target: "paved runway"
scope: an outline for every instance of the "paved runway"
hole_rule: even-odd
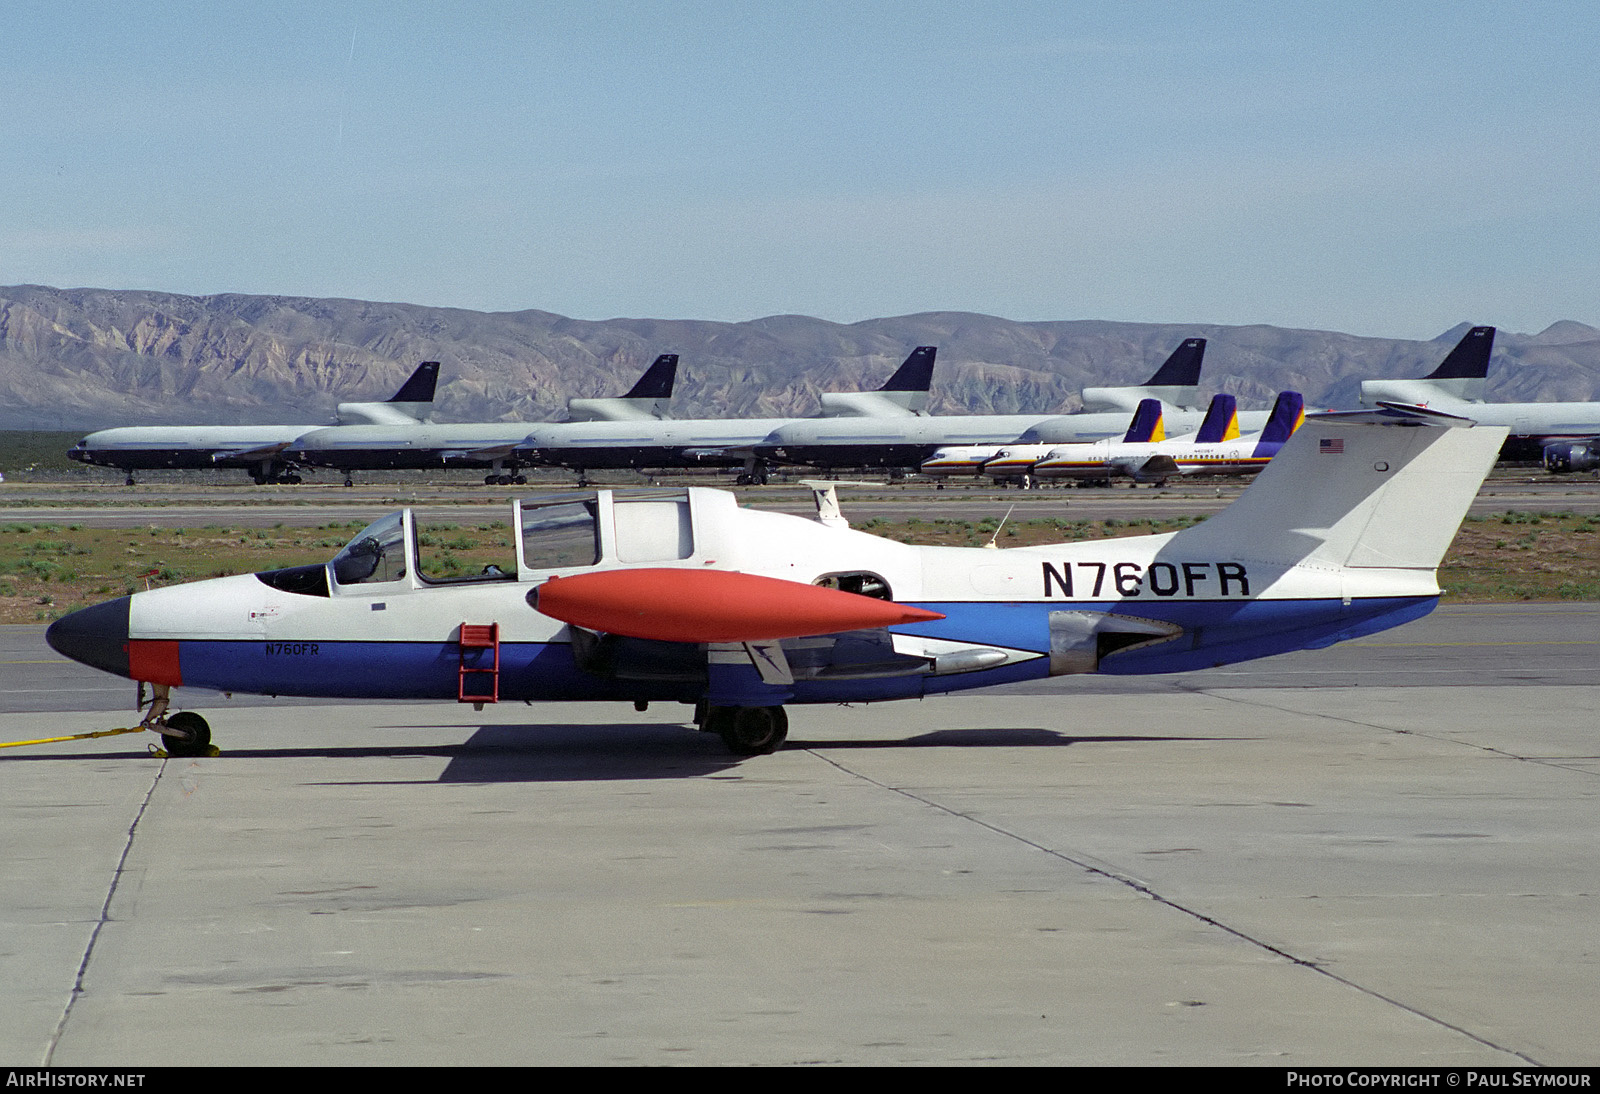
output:
[[[308,527],[332,521],[371,520],[408,505],[429,522],[481,522],[507,520],[511,498],[577,490],[569,481],[545,481],[531,487],[487,487],[470,483],[405,482],[365,483],[349,489],[328,485],[277,486],[203,485],[188,481],[126,487],[100,484],[9,483],[0,493],[0,522],[77,523],[92,527],[142,528],[157,522],[163,526]],[[839,491],[846,517],[858,523],[870,518],[969,521],[1010,516],[1013,521],[1041,518],[1094,519],[1160,519],[1216,512],[1236,498],[1246,484],[1238,480],[1181,482],[1166,488],[1004,490],[959,479],[942,490],[923,480],[898,484],[843,484]],[[1500,472],[1486,483],[1471,508],[1474,515],[1518,511],[1600,513],[1600,481],[1587,476],[1534,478]],[[742,505],[806,514],[815,512],[809,491],[795,485],[737,489]],[[678,479],[677,484],[730,488],[727,477],[701,476]]]
[[[796,709],[786,750],[740,763],[679,723],[684,707],[585,704],[488,707],[283,703],[189,695],[212,720],[222,757],[157,761],[132,736],[0,752],[0,811],[8,841],[0,913],[0,1058],[10,1064],[923,1063],[1594,1064],[1600,948],[1599,605],[1450,606],[1409,627],[1329,650],[1161,679],[1085,677],[920,703]],[[0,628],[0,740],[123,725],[131,685],[54,660],[33,627]]]

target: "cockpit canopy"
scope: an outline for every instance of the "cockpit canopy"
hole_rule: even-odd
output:
[[[407,575],[406,524],[409,510],[390,514],[367,526],[342,549],[330,563],[335,581],[340,586],[383,583],[401,580]]]
[[[632,494],[604,491],[521,500],[513,505],[514,525],[506,535],[506,525],[479,526],[479,533],[502,532],[473,538],[423,525],[411,509],[386,515],[359,531],[327,565],[328,589],[350,589],[407,582],[408,587],[490,581],[538,581],[556,571],[593,566],[607,558],[623,564],[667,563],[689,559],[695,552],[695,539],[689,492]],[[261,579],[286,591],[328,593],[311,589],[308,580],[275,571]],[[296,567],[296,576],[314,567]]]

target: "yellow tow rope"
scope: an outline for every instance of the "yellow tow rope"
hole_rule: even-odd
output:
[[[5,748],[88,739],[131,733],[145,732],[148,727],[136,726],[73,735],[31,740],[0,743],[0,748]]]

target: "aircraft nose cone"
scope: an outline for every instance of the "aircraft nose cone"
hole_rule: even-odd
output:
[[[50,625],[45,636],[49,645],[59,653],[83,664],[126,677],[130,675],[128,649],[130,596],[120,598],[73,612]]]

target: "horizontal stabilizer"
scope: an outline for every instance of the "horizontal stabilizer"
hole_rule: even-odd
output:
[[[1327,420],[1357,423],[1411,425],[1429,425],[1439,427],[1469,427],[1477,424],[1472,418],[1457,414],[1448,413],[1423,406],[1385,401],[1380,401],[1376,409],[1364,410],[1321,412],[1308,417],[1315,420]]]

